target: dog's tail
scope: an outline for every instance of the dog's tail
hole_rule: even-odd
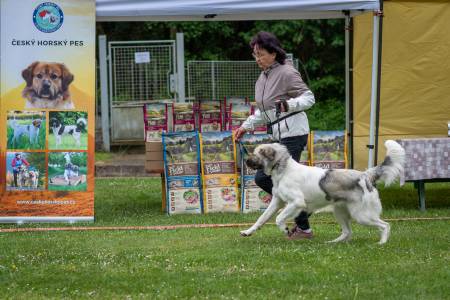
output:
[[[402,146],[398,143],[392,140],[387,140],[385,143],[386,150],[387,148],[386,156],[382,164],[369,169],[365,172],[373,186],[376,182],[381,181],[385,183],[385,186],[388,186],[394,182],[398,177],[400,180],[400,185],[404,185],[404,171],[405,155],[405,151]]]

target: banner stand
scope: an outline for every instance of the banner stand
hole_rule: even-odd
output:
[[[42,222],[65,222],[94,221],[95,149],[95,38],[96,5],[94,0],[60,0],[56,1],[14,0],[0,0],[0,50],[1,54],[0,85],[0,222],[7,223]]]

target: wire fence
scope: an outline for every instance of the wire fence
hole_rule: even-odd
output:
[[[226,97],[237,97],[254,99],[254,85],[261,71],[253,59],[252,61],[188,61],[187,66],[187,79],[188,93],[189,97],[200,101],[207,100],[220,100]],[[298,60],[294,59],[294,65],[298,70]]]
[[[171,88],[170,78],[175,72],[175,64],[174,41],[147,41],[138,43],[112,42],[109,43],[110,65],[110,88],[112,103],[114,105],[131,102],[138,102],[163,99],[170,99],[174,98]]]

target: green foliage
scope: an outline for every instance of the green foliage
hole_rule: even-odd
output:
[[[345,104],[340,101],[334,101],[330,100],[325,102],[318,102],[312,106],[312,108],[307,111],[307,114],[310,126],[310,130],[345,130]]]
[[[80,167],[86,167],[87,165],[87,153],[85,152],[68,152],[72,163]],[[55,165],[61,167],[65,166],[66,162],[65,155],[67,152],[51,152],[49,154],[49,164],[51,165]]]
[[[87,122],[87,112],[73,111],[68,111],[66,112],[50,112],[49,115],[50,119],[55,118],[62,122],[65,126],[70,125],[76,125],[76,121],[80,118],[84,118]],[[85,132],[87,127],[83,129]]]
[[[193,60],[253,60],[249,43],[253,35],[262,30],[273,32],[279,39],[286,51],[293,54],[301,63],[300,71],[314,93],[318,103],[330,100],[343,102],[345,90],[344,83],[345,46],[344,38],[344,20],[339,19],[331,20],[294,20],[272,21],[209,22],[126,22],[98,23],[98,33],[107,34],[109,40],[160,40],[175,39],[175,32],[183,32],[185,40],[185,55],[186,61]]]
[[[79,147],[76,143],[76,140],[74,139],[72,135],[64,135],[61,137],[61,141],[62,141],[60,145],[56,146],[56,140],[55,136],[51,131],[48,137],[48,146],[50,150],[87,150],[88,146],[88,134],[86,133],[81,133],[80,139],[80,143]]]

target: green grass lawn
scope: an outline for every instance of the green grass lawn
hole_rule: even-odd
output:
[[[267,225],[250,238],[239,237],[239,228],[199,229],[180,229],[168,231],[108,231],[0,233],[0,298],[29,299],[54,298],[83,299],[87,298],[106,299],[299,299],[450,299],[450,220],[416,221],[390,221],[392,229],[391,240],[384,246],[376,245],[380,235],[376,229],[354,225],[354,239],[349,243],[335,245],[324,243],[340,234],[331,214],[317,214],[310,218],[316,238],[306,241],[287,241],[273,224]],[[129,178],[125,179],[96,179],[96,222],[75,225],[104,226],[218,223],[234,223],[253,222],[260,214],[225,214],[168,216],[161,212],[159,178]],[[416,193],[411,184],[403,188],[380,189],[384,209],[383,218],[418,217],[450,217],[450,183],[435,183],[427,185],[427,212],[418,212]],[[55,226],[55,224],[26,224],[30,227]],[[13,228],[17,225],[0,225],[1,228]],[[57,226],[72,226],[66,223]]]
[[[58,146],[56,146],[56,140],[55,136],[51,131],[48,138],[48,145],[49,149],[54,150],[54,149],[59,150],[87,150],[88,137],[88,133],[81,133],[80,140],[80,144],[79,146],[77,145],[75,139],[70,135],[64,134],[61,139],[61,144]]]

